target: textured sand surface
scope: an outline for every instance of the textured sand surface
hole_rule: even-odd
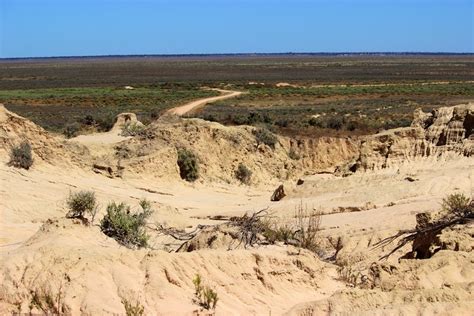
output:
[[[192,279],[197,272],[219,294],[216,315],[310,315],[333,314],[355,315],[472,314],[474,299],[473,230],[454,230],[446,233],[446,240],[456,242],[459,251],[444,250],[427,260],[397,260],[407,249],[400,250],[388,262],[380,263],[377,259],[389,249],[374,249],[371,245],[398,230],[415,227],[415,213],[439,209],[442,198],[451,193],[460,192],[472,197],[474,184],[474,158],[447,153],[436,157],[418,158],[383,169],[359,172],[347,177],[315,173],[319,170],[313,166],[326,163],[311,156],[295,163],[293,177],[283,177],[271,167],[284,160],[285,140],[272,152],[257,146],[236,154],[236,162],[211,157],[213,153],[206,153],[206,141],[210,149],[230,145],[208,135],[229,133],[238,134],[244,147],[250,140],[249,132],[192,119],[185,129],[182,121],[155,124],[165,135],[146,142],[135,139],[118,139],[102,134],[67,141],[47,133],[32,123],[1,110],[0,116],[2,143],[0,150],[0,315],[17,311],[28,312],[33,289],[53,294],[62,293],[62,303],[70,314],[113,315],[126,314],[122,300],[138,301],[144,306],[146,315],[191,315],[200,308],[193,302],[194,291]],[[149,198],[155,211],[150,221],[189,230],[199,224],[218,224],[210,216],[236,216],[266,208],[282,223],[291,222],[296,206],[301,205],[323,211],[321,238],[322,245],[330,237],[343,237],[346,243],[335,262],[324,261],[308,251],[281,244],[245,249],[203,249],[187,253],[169,253],[176,242],[160,236],[152,236],[151,249],[129,250],[101,233],[98,225],[86,226],[65,218],[65,200],[69,191],[95,190],[101,207],[97,218],[101,219],[108,201],[123,201],[135,206],[141,198]],[[146,155],[132,158],[122,177],[110,177],[92,171],[92,163],[105,162],[113,156],[115,140],[122,141],[133,149],[148,146],[152,155],[182,136],[186,129],[190,132],[187,139],[203,160],[203,179],[193,184],[180,180],[176,173],[175,154],[161,154],[159,164]],[[375,264],[380,266],[380,279],[373,288],[350,287],[337,272],[341,265],[365,271]],[[8,148],[25,137],[33,143],[35,164],[29,171],[8,166]],[[232,164],[243,160],[254,169],[258,185],[244,186],[231,179]],[[351,157],[350,145],[334,140],[334,160]],[[270,202],[270,195],[278,183],[284,184],[287,195],[281,202]],[[304,178],[304,184],[296,186],[295,177]],[[329,140],[323,145],[330,149]]]

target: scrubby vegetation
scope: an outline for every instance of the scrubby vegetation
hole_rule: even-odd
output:
[[[42,288],[40,289],[33,290],[29,293],[31,294],[31,298],[29,306],[30,312],[30,316],[35,309],[41,311],[45,315],[65,315],[69,312],[63,303],[63,295],[60,288],[57,294],[53,294],[52,292]]]
[[[9,165],[13,166],[17,168],[29,169],[33,164],[33,161],[31,145],[26,140],[19,145],[12,148],[10,155],[10,160]]]
[[[136,136],[141,135],[143,134],[146,127],[142,124],[135,122],[127,122],[122,128],[121,136]]]
[[[259,128],[254,131],[254,133],[255,137],[258,144],[264,144],[271,147],[271,148],[275,148],[275,146],[278,140],[276,136],[266,128]]]
[[[196,155],[191,151],[185,148],[178,148],[178,157],[177,162],[180,172],[181,178],[187,181],[193,182],[199,178],[199,172],[198,161]]]
[[[140,316],[145,315],[144,312],[144,306],[137,300],[134,304],[130,302],[130,301],[126,299],[122,299],[122,303],[124,306],[126,313],[127,316]]]
[[[217,292],[208,286],[203,286],[201,277],[198,273],[193,280],[193,283],[195,287],[195,301],[202,307],[207,310],[215,309],[218,301],[218,297]]]
[[[440,242],[437,237],[444,229],[458,225],[465,225],[474,221],[474,200],[459,193],[448,195],[443,201],[441,211],[434,220],[429,213],[421,213],[417,214],[417,226],[413,229],[400,231],[394,235],[384,239],[376,244],[375,247],[383,247],[388,245],[396,240],[399,240],[396,246],[387,254],[381,258],[387,258],[408,243],[412,242],[412,251],[405,255],[405,258],[409,258],[424,259],[429,258],[444,246]]]
[[[108,236],[113,238],[123,245],[130,248],[136,248],[147,247],[149,238],[149,236],[146,231],[146,226],[147,220],[153,212],[151,208],[151,203],[146,200],[141,200],[140,203],[141,211],[133,213],[131,210],[130,206],[124,203],[117,204],[113,201],[107,206],[106,213],[100,224],[102,232]]]
[[[231,224],[238,227],[240,243],[244,245],[245,247],[263,243],[268,243],[273,244],[277,241],[303,248],[316,252],[319,250],[317,235],[320,229],[321,217],[321,213],[314,210],[309,210],[301,204],[296,209],[293,219],[289,222],[283,225],[275,220],[268,212],[267,209],[261,210],[250,215],[245,214],[244,216],[231,219]]]
[[[80,124],[76,122],[69,124],[64,128],[63,133],[64,134],[66,138],[72,138],[78,136],[79,132],[80,132],[81,128]]]
[[[93,223],[95,216],[97,212],[98,206],[95,195],[94,191],[81,191],[72,193],[70,193],[67,199],[68,212],[66,215],[67,218],[75,218],[80,219],[84,222],[88,222]],[[90,220],[86,218],[86,214],[90,216]]]
[[[236,178],[243,183],[248,185],[251,182],[252,172],[245,164],[241,163],[240,163],[235,173]]]

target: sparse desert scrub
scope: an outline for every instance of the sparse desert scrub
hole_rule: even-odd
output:
[[[198,162],[196,155],[191,151],[185,148],[178,148],[178,157],[177,162],[180,172],[181,178],[187,181],[192,182],[198,179],[199,175],[199,171]]]
[[[44,288],[32,290],[30,292],[31,297],[29,305],[29,311],[30,315],[34,315],[33,311],[39,311],[45,315],[64,315],[68,314],[68,310],[63,301],[63,295],[61,287],[55,295],[51,291]]]
[[[121,135],[124,136],[136,136],[141,135],[143,134],[146,127],[142,124],[135,122],[127,122],[122,128]]]
[[[149,236],[146,231],[146,221],[153,212],[150,202],[141,199],[140,204],[141,211],[132,213],[130,206],[124,203],[116,204],[115,202],[111,202],[107,207],[106,214],[100,224],[102,232],[108,236],[113,238],[121,244],[129,248],[136,248],[147,247]]]
[[[412,242],[412,251],[404,255],[404,259],[426,259],[430,258],[438,251],[446,247],[439,239],[438,236],[444,229],[458,225],[465,225],[474,222],[474,200],[459,193],[455,193],[444,198],[441,207],[441,212],[433,218],[431,213],[418,213],[416,216],[417,225],[414,229],[402,230],[396,234],[382,240],[374,245],[375,248],[380,248],[388,245],[398,239],[399,240],[395,247],[387,254],[381,258],[386,259],[407,244]]]
[[[66,215],[67,218],[76,218],[81,220],[86,223],[93,223],[98,207],[95,194],[93,191],[80,191],[78,192],[71,192],[68,197],[66,202],[68,208],[68,212]],[[86,214],[90,215],[90,220],[86,218]]]
[[[126,299],[122,299],[122,303],[124,306],[126,313],[127,316],[140,316],[144,315],[144,307],[138,300],[134,303]]]
[[[254,131],[254,133],[255,137],[258,144],[262,143],[272,148],[275,148],[275,146],[278,140],[276,136],[266,128],[259,128]]]
[[[252,172],[245,164],[241,163],[240,163],[235,173],[236,178],[243,183],[248,185],[251,182]]]
[[[20,144],[16,146],[11,149],[9,165],[13,166],[17,168],[22,168],[27,170],[32,166],[33,162],[33,160],[31,146],[27,141],[25,141]]]
[[[202,277],[197,273],[193,280],[193,283],[195,287],[195,302],[205,309],[208,310],[215,310],[218,300],[218,296],[217,292],[208,286],[202,284]]]
[[[81,127],[79,123],[75,122],[70,124],[69,124],[64,128],[63,133],[64,134],[66,138],[71,138],[76,137],[79,133],[81,129]]]
[[[322,214],[321,216],[321,212],[314,210],[310,210],[301,203],[297,207],[295,213],[295,238],[297,239],[299,247],[307,249],[315,252],[318,250],[317,235],[320,229]]]

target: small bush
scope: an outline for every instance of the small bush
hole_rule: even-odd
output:
[[[9,165],[13,166],[17,168],[29,169],[32,166],[33,162],[31,146],[27,141],[21,143],[21,144],[17,146],[12,148],[10,156],[10,160]]]
[[[116,115],[111,112],[110,112],[103,115],[95,121],[95,123],[97,126],[98,131],[105,132],[109,131],[114,125],[116,120]]]
[[[295,233],[291,226],[285,225],[279,226],[273,221],[269,220],[262,222],[262,226],[263,230],[262,234],[269,243],[273,244],[278,241],[283,242],[286,244],[290,242],[295,239],[294,238]]]
[[[127,316],[140,316],[144,315],[144,306],[138,301],[135,302],[135,304],[133,304],[129,301],[125,299],[122,299],[122,303],[124,306],[126,313]]]
[[[67,125],[63,131],[63,135],[64,134],[66,138],[72,138],[77,136],[78,135],[81,128],[79,124],[77,123],[74,123]]]
[[[98,206],[96,200],[95,193],[92,191],[79,191],[81,192],[70,193],[67,200],[68,212],[66,216],[68,218],[77,218],[86,221],[85,215],[89,214],[91,218],[89,222],[93,223],[97,210]]]
[[[254,133],[258,144],[262,143],[271,147],[271,148],[275,148],[275,146],[278,140],[276,136],[268,130],[264,128],[259,128],[261,129],[257,129]]]
[[[127,122],[122,128],[121,136],[137,136],[143,134],[145,129],[145,126],[136,122]]]
[[[248,167],[241,163],[240,163],[235,173],[236,178],[245,184],[249,184],[251,180],[252,172]]]
[[[312,126],[321,128],[325,127],[325,126],[322,120],[318,118],[314,117],[313,117],[309,119],[308,124]]]
[[[32,315],[33,310],[37,309],[45,315],[63,315],[68,314],[68,310],[63,301],[63,294],[60,288],[57,294],[54,294],[44,289],[37,290],[30,290],[31,298],[29,305],[30,315]]]
[[[101,230],[106,235],[113,238],[123,245],[130,248],[137,248],[146,247],[149,237],[145,230],[146,221],[153,211],[152,211],[150,202],[144,200],[140,201],[141,212],[131,213],[130,206],[124,203],[116,204],[114,201],[107,206],[106,214],[101,222]]]
[[[206,310],[215,309],[218,301],[218,297],[217,292],[208,286],[203,286],[201,277],[198,273],[193,280],[193,283],[195,287],[195,290],[196,302]]]
[[[332,116],[334,117],[329,118],[326,123],[326,127],[329,128],[337,130],[340,130],[343,126],[345,122],[344,118],[339,116]]]
[[[192,182],[198,179],[199,175],[199,171],[197,158],[193,152],[184,148],[180,148],[178,151],[178,158],[177,163],[180,171],[180,175],[182,179]]]
[[[309,211],[300,204],[297,208],[295,214],[295,224],[296,228],[295,233],[295,239],[298,240],[298,245],[303,248],[316,252],[318,248],[316,237],[320,229],[321,219],[321,213],[313,210]]]
[[[460,193],[456,193],[448,196],[443,200],[442,206],[442,210],[448,214],[456,217],[468,217],[474,213],[474,203],[469,198],[464,195]]]

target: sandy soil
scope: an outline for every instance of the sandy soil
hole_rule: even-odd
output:
[[[189,112],[205,105],[213,102],[230,98],[236,97],[242,94],[242,92],[219,89],[211,89],[217,91],[223,94],[223,95],[196,100],[181,106],[173,108],[167,111],[168,114],[172,114],[181,116]]]
[[[355,288],[342,279],[339,270],[341,266],[366,271],[389,249],[373,249],[373,243],[399,230],[415,227],[415,213],[438,210],[443,197],[450,193],[460,192],[472,197],[474,193],[474,161],[472,157],[451,156],[417,159],[386,169],[362,172],[346,177],[340,177],[330,174],[306,174],[303,185],[298,185],[291,179],[282,182],[288,195],[279,202],[271,202],[270,197],[275,187],[275,179],[269,179],[258,186],[248,186],[229,181],[204,181],[191,184],[175,178],[157,177],[151,172],[112,178],[96,173],[80,164],[56,163],[67,157],[63,152],[77,148],[97,158],[111,153],[113,145],[125,139],[111,133],[83,136],[61,143],[56,139],[42,134],[41,146],[54,149],[58,155],[51,163],[39,157],[30,171],[7,166],[8,156],[5,151],[0,151],[0,314],[9,314],[14,311],[28,312],[31,299],[31,291],[46,291],[55,297],[62,292],[61,301],[69,314],[125,315],[124,300],[143,304],[146,315],[191,315],[199,312],[199,306],[195,305],[192,279],[197,272],[219,294],[216,315],[319,315],[324,314],[379,315],[448,314],[469,315],[474,301],[474,266],[472,234],[459,238],[459,251],[444,250],[427,260],[398,260],[405,248],[380,268],[384,275],[380,284],[372,288]],[[187,253],[174,253],[177,241],[158,235],[152,235],[149,249],[131,250],[102,234],[97,224],[88,227],[65,218],[66,208],[65,201],[69,192],[79,190],[95,190],[100,204],[98,219],[102,218],[109,201],[126,202],[135,207],[142,197],[150,200],[155,211],[150,222],[192,231],[199,224],[213,225],[221,222],[208,218],[215,215],[238,216],[266,208],[281,223],[291,223],[297,205],[323,212],[320,236],[322,246],[328,237],[344,237],[345,245],[336,262],[324,260],[308,251],[281,244],[231,250],[225,248],[203,249]],[[40,130],[28,124],[28,137],[39,140]],[[200,100],[186,106],[182,113],[210,101]],[[7,125],[8,129],[18,131],[22,120],[15,125]],[[207,132],[210,127],[196,120]],[[358,211],[340,211],[357,206]],[[88,154],[81,156],[90,165]],[[196,145],[195,134],[188,135]],[[409,176],[417,180],[412,182],[405,179]],[[331,247],[324,249],[330,256]],[[216,98],[229,97],[232,93]]]

